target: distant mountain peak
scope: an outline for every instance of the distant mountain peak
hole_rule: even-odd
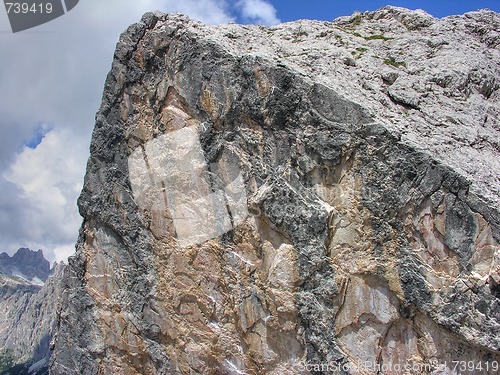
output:
[[[0,254],[0,273],[21,277],[34,284],[43,284],[47,279],[51,271],[50,262],[44,258],[43,251],[40,249],[36,251],[26,248],[20,248],[12,257],[5,253]]]

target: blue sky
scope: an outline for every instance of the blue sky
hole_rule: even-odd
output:
[[[81,220],[75,203],[82,186],[91,135],[95,119],[95,114],[99,107],[105,78],[110,68],[114,50],[120,34],[131,24],[139,20],[146,11],[180,12],[208,24],[238,22],[268,25],[305,18],[327,20],[350,15],[355,11],[375,10],[386,5],[402,6],[412,9],[420,8],[437,17],[462,13],[482,8],[500,11],[500,0],[411,1],[345,0],[338,1],[326,0],[106,0],[80,0],[79,4],[70,12],[46,24],[17,34],[12,33],[5,10],[0,5],[0,154],[0,252],[6,251],[12,254],[20,247],[41,248],[49,260],[65,260],[73,251]]]
[[[437,0],[378,1],[380,0],[355,1],[315,0],[304,1],[300,0],[272,0],[271,2],[274,6],[277,12],[277,17],[284,22],[304,18],[308,19],[331,20],[339,16],[349,15],[356,11],[376,10],[386,5],[391,5],[415,9],[422,9],[434,16],[440,18],[449,15],[459,14],[483,8],[488,8],[497,12],[500,12],[500,0]]]

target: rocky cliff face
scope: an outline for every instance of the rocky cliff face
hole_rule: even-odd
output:
[[[35,252],[28,249],[20,249],[13,257],[2,263],[3,267],[2,272],[12,271],[12,273],[0,273],[0,374],[47,374],[50,355],[50,342],[56,326],[56,312],[60,290],[60,282],[64,266],[62,262],[57,264],[45,274],[46,267],[49,263],[43,256],[42,250]],[[46,282],[39,285],[41,277]],[[28,281],[32,277],[32,282]]]
[[[84,221],[75,253],[65,271],[60,320],[51,366],[53,374],[281,374],[314,373],[374,374],[379,366],[386,373],[455,373],[453,361],[468,361],[492,367],[500,358],[500,318],[499,107],[500,15],[487,10],[439,20],[424,13],[391,7],[330,22],[300,21],[270,28],[235,25],[208,27],[178,15],[147,14],[120,37],[93,135],[89,164],[79,205]]]

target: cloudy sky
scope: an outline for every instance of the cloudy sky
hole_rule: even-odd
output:
[[[76,8],[56,20],[32,29],[13,34],[9,25],[6,12],[0,7],[0,250],[13,254],[19,247],[42,248],[50,261],[66,259],[73,251],[81,220],[76,207],[76,199],[81,189],[95,113],[99,107],[104,81],[112,61],[113,51],[120,33],[130,24],[139,20],[144,12],[157,9],[166,12],[181,12],[201,21],[212,24],[233,22],[269,25],[300,18],[333,19],[338,16],[351,14],[355,10],[372,10],[382,7],[387,2],[371,0],[359,1],[247,0],[81,0]],[[392,1],[392,5],[421,8],[438,17],[486,7],[499,11],[499,0],[481,1]]]

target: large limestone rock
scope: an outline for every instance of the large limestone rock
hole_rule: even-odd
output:
[[[357,14],[331,22],[301,21],[269,28],[235,25],[208,27],[182,16],[148,13],[121,36],[96,120],[86,178],[79,204],[84,219],[76,251],[66,268],[58,333],[51,365],[52,374],[264,374],[331,373],[370,374],[383,367],[386,373],[455,374],[452,361],[473,361],[484,366],[500,359],[500,288],[499,71],[500,15],[487,10],[438,20],[423,12],[390,7],[371,13]]]

